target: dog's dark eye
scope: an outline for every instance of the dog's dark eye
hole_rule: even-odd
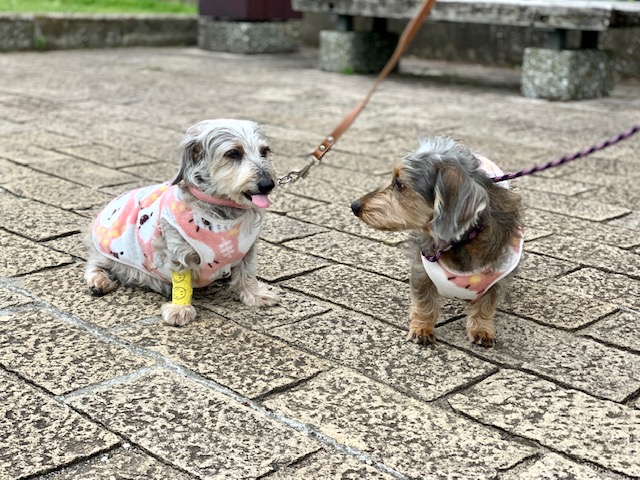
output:
[[[271,151],[269,147],[264,147],[260,149],[260,152],[261,156],[266,158],[267,156]]]
[[[392,183],[393,186],[396,190],[401,191],[403,190],[405,185],[404,184],[399,178],[394,178],[393,182]]]
[[[237,149],[233,149],[226,152],[225,157],[235,160],[241,160],[242,158],[242,152]]]

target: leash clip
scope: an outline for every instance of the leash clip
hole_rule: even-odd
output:
[[[310,155],[305,166],[298,170],[294,170],[278,178],[278,185],[283,186],[294,183],[301,179],[305,178],[308,174],[311,168],[320,162],[314,157],[316,156]]]

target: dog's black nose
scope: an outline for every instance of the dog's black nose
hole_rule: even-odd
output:
[[[271,178],[267,177],[263,177],[259,182],[257,186],[260,193],[265,194],[267,194],[271,192],[275,186],[274,182]]]
[[[358,199],[351,204],[351,208],[354,214],[359,217],[361,212],[361,203]]]

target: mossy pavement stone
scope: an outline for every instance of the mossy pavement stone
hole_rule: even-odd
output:
[[[448,401],[454,410],[473,418],[511,433],[536,441],[553,450],[564,452],[579,460],[591,462],[603,467],[632,477],[640,475],[640,464],[636,461],[640,452],[638,442],[632,440],[640,428],[640,411],[606,400],[597,399],[579,391],[568,389],[531,375],[513,370],[504,370],[462,393],[453,395]]]
[[[9,480],[45,472],[63,465],[78,461],[114,447],[119,443],[118,437],[97,424],[92,422],[65,405],[61,404],[15,376],[0,369],[0,380],[2,384],[0,391],[0,429],[3,433],[0,437],[0,479]]]
[[[165,371],[155,371],[122,383],[90,393],[76,396],[68,400],[70,405],[101,422],[108,428],[125,436],[160,459],[200,478],[255,478],[266,474],[278,466],[292,463],[319,449],[316,443],[272,420],[258,414],[248,407],[196,382]]]

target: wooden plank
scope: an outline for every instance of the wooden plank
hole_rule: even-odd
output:
[[[640,25],[640,2],[567,0],[439,0],[430,17],[432,21],[488,24],[578,30],[604,31],[610,28],[630,27]],[[406,19],[412,17],[423,2],[420,0],[292,0],[293,10],[308,12],[329,12],[345,15]]]

